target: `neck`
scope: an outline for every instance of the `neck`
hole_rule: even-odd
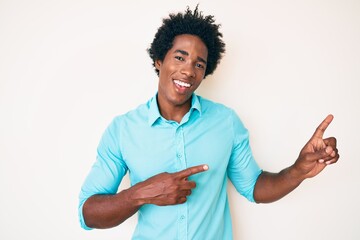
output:
[[[172,105],[168,103],[165,101],[159,101],[159,98],[157,98],[157,101],[160,113],[162,117],[166,119],[171,121],[175,121],[178,123],[180,123],[182,119],[189,110],[190,110],[191,106],[191,98],[183,104],[179,105]]]

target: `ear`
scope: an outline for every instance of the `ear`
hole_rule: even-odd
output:
[[[157,70],[161,70],[160,69],[162,62],[161,60],[156,60],[155,62],[155,66]]]

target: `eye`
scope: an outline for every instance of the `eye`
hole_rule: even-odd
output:
[[[199,63],[197,63],[196,66],[198,68],[204,69],[205,66]]]
[[[184,61],[184,58],[180,56],[175,56],[175,60],[176,59],[180,61]]]

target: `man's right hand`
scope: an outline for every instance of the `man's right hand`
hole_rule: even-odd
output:
[[[187,201],[187,196],[191,195],[192,189],[196,187],[196,183],[193,181],[189,181],[188,178],[193,175],[208,170],[208,165],[200,165],[191,167],[181,171],[173,173],[162,173],[154,176],[144,181],[137,184],[132,187],[132,193],[130,198],[135,201],[140,205],[147,204],[154,204],[160,206],[172,205],[181,204]]]
[[[208,170],[208,165],[198,165],[200,166],[191,167],[175,173],[162,173],[154,176],[114,195],[94,195],[87,199],[83,207],[83,215],[87,226],[93,228],[108,228],[117,226],[137,212],[142,205],[147,204],[153,204],[161,206],[180,204],[186,202],[188,196],[191,194],[191,190],[196,186],[195,182],[188,180],[188,177],[201,172]]]

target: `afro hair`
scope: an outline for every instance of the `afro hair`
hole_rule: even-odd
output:
[[[207,66],[206,67],[205,77],[213,73],[225,52],[225,44],[222,39],[222,35],[219,31],[220,24],[215,24],[214,16],[211,15],[205,16],[198,10],[198,6],[196,6],[195,10],[192,12],[188,6],[185,13],[170,14],[168,18],[164,18],[161,26],[159,27],[157,32],[149,49],[147,50],[153,62],[153,66],[155,67],[155,61],[158,60],[163,61],[168,51],[172,48],[174,39],[177,35],[188,34],[198,36],[205,44],[208,50]],[[156,73],[159,75],[159,70],[155,68]]]

